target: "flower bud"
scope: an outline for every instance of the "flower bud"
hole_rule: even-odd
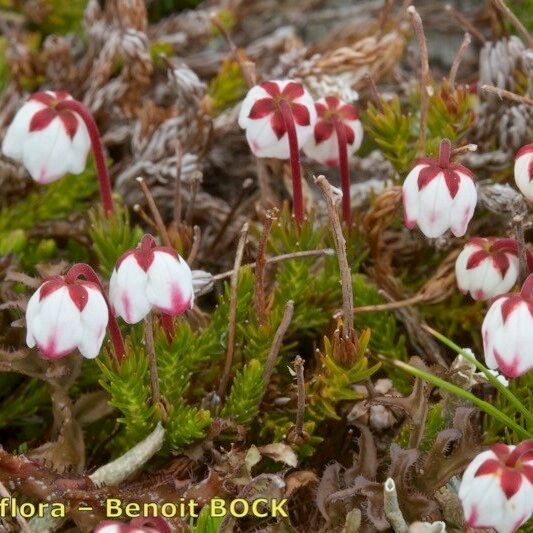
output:
[[[510,446],[503,444],[495,444],[487,451],[481,453],[471,462],[464,472],[458,495],[463,507],[466,523],[473,528],[493,528],[499,533],[513,533],[524,523],[528,520],[533,512],[533,440],[527,440],[517,446]]]
[[[117,316],[121,316],[128,324],[134,324],[140,321],[154,308],[165,314],[173,316],[182,314],[193,306],[194,294],[191,270],[187,264],[172,248],[157,246],[150,235],[145,235],[138,248],[128,251],[119,258],[111,277],[109,295],[111,305]]]
[[[529,202],[533,202],[533,143],[524,146],[518,151],[515,157],[514,172],[514,177],[516,185]]]
[[[529,371],[533,366],[533,273],[526,280],[520,293],[511,293],[498,297],[489,308],[482,325],[482,333],[485,359],[488,369],[499,369],[501,373],[508,377],[517,377]]]
[[[68,173],[79,174],[85,169],[86,161],[91,144],[89,135],[86,125],[77,113],[68,109],[56,109],[58,104],[66,100],[72,100],[71,96],[63,91],[54,92],[47,91],[33,94],[17,113],[8,128],[2,144],[2,151],[5,155],[22,163],[35,181],[41,184],[49,183],[59,179]]]
[[[449,228],[456,237],[463,236],[472,217],[477,203],[477,193],[474,181],[474,175],[465,166],[449,163],[451,148],[449,141],[445,140],[441,143],[439,159],[426,158],[419,161],[406,178],[402,188],[404,211],[404,219],[406,227],[412,229],[417,225],[427,238],[434,238],[442,236]]]
[[[455,268],[457,283],[459,288],[464,294],[469,293],[476,300],[487,300],[506,293],[510,291],[517,281],[519,273],[518,242],[512,239],[499,239],[495,237],[483,238],[477,237],[470,240],[465,246],[456,261]]]

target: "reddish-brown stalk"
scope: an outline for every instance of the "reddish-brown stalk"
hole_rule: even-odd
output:
[[[282,100],[279,104],[279,109],[282,115],[287,133],[289,144],[292,177],[293,193],[293,213],[297,223],[300,228],[304,220],[304,209],[301,172],[299,149],[296,129],[290,104]]]
[[[77,113],[86,125],[91,143],[92,150],[94,158],[99,182],[102,205],[105,213],[108,217],[114,210],[114,205],[112,197],[112,191],[101,142],[99,130],[89,110],[79,101],[72,99],[66,99],[58,103],[56,109],[59,113],[62,110],[69,110]]]

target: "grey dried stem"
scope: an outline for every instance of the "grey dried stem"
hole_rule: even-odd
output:
[[[445,6],[445,10],[457,21],[459,25],[482,44],[486,44],[486,39],[476,27],[463,15],[452,6],[448,4]]]
[[[513,216],[512,220],[515,230],[515,234],[518,245],[519,271],[519,277],[518,281],[521,286],[526,279],[528,271],[527,249],[524,232],[524,225],[525,213],[519,212]]]
[[[283,316],[274,336],[274,338],[269,353],[267,357],[263,374],[263,379],[266,387],[269,382],[274,369],[277,358],[279,354],[284,336],[291,322],[294,310],[294,302],[290,299],[286,305],[284,311]]]
[[[218,390],[218,395],[221,400],[224,396],[229,380],[233,361],[235,346],[236,326],[237,304],[237,298],[238,278],[248,233],[248,223],[245,223],[242,227],[236,253],[231,279],[230,292],[229,315],[226,360]]]
[[[465,35],[451,66],[448,78],[450,86],[452,90],[455,88],[455,82],[458,70],[458,69],[471,42],[471,37],[468,31]]]
[[[404,518],[399,506],[397,493],[395,483],[392,478],[388,478],[383,485],[384,507],[384,512],[387,519],[395,532],[396,533],[408,533],[408,526]]]
[[[526,96],[519,95],[510,91],[503,89],[490,85],[485,84],[481,88],[482,91],[487,92],[493,94],[497,96],[501,99],[505,98],[512,101],[519,103],[528,105],[533,106],[533,99]]]
[[[190,267],[193,264],[198,254],[200,246],[201,240],[201,230],[199,226],[195,225],[193,228],[193,240],[192,244],[191,249],[187,258],[187,262]]]
[[[414,6],[410,6],[407,10],[410,16],[417,41],[419,47],[421,68],[420,69],[420,83],[421,99],[420,112],[419,135],[419,151],[424,155],[426,146],[427,117],[429,105],[429,95],[431,80],[430,81],[429,65],[427,43],[421,18]]]
[[[294,364],[294,368],[296,375],[298,395],[297,400],[297,413],[294,431],[297,437],[304,437],[303,427],[306,401],[306,397],[304,375],[304,360],[298,355],[295,359]]]
[[[371,95],[376,106],[381,113],[384,110],[382,100],[374,80],[370,73],[366,73],[365,77],[368,83]]]
[[[179,140],[176,140],[176,179],[175,183],[174,204],[174,221],[177,225],[181,220],[182,205],[181,190],[181,168],[183,157],[183,149],[181,144]]]
[[[146,183],[142,177],[139,177],[136,179],[144,195],[153,218],[158,229],[158,232],[165,246],[172,247],[170,239],[165,225],[152,195]]]
[[[516,16],[505,3],[504,0],[491,0],[493,5],[498,9],[508,18],[511,23],[515,28],[522,36],[524,40],[527,44],[529,48],[533,48],[533,37],[527,30]]]
[[[342,231],[341,225],[337,211],[333,191],[331,186],[325,177],[321,175],[315,178],[315,183],[320,189],[326,204],[330,226],[334,240],[339,263],[342,290],[343,306],[343,333],[346,338],[351,338],[354,333],[353,318],[353,298],[352,277],[348,262],[346,251],[346,243]]]
[[[274,220],[276,220],[278,211],[277,209],[271,209],[266,214],[257,254],[255,273],[255,291],[254,300],[257,317],[260,326],[264,325],[266,321],[266,300],[264,282],[264,278],[266,263],[266,249],[268,240]]]
[[[191,179],[190,188],[190,200],[186,210],[185,219],[185,223],[190,226],[191,225],[196,199],[201,183],[203,179],[203,174],[199,171],[194,173]]]

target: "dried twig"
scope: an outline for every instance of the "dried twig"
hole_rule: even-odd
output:
[[[521,286],[526,279],[528,272],[527,247],[525,242],[524,227],[524,213],[517,213],[512,218],[512,222],[515,229],[515,233],[518,244],[519,273],[518,281]]]
[[[227,348],[225,364],[221,380],[219,384],[218,393],[218,398],[223,398],[228,384],[232,366],[235,346],[236,325],[237,303],[237,299],[238,277],[242,260],[248,232],[248,223],[245,223],[242,227],[236,253],[233,270],[231,278],[231,287],[229,311],[229,328],[227,340]]]
[[[392,302],[380,304],[363,306],[352,308],[355,314],[362,313],[382,311],[387,311],[409,306],[417,304],[422,302],[428,297],[423,294],[418,294],[414,296],[403,300]]]
[[[479,30],[478,31],[469,20],[452,6],[448,4],[445,6],[445,10],[458,22],[461,27],[471,35],[477,39],[480,43],[485,44],[486,40]]]
[[[134,212],[138,214],[143,221],[157,233],[158,232],[158,228],[155,222],[151,218],[143,209],[139,204],[134,204],[133,208]]]
[[[481,90],[495,95],[501,99],[505,98],[516,102],[533,106],[533,99],[526,96],[519,95],[510,91],[503,89],[490,85],[485,84],[481,88]]]
[[[283,254],[266,259],[266,264],[273,264],[287,260],[327,255],[328,256],[334,255],[334,250],[330,248],[314,250],[308,250]],[[233,272],[233,269],[213,276],[213,281],[220,281],[232,276]],[[252,269],[256,268],[256,262],[244,265]]]
[[[521,22],[511,10],[505,3],[504,0],[491,0],[493,5],[503,13],[509,20],[516,30],[520,33],[524,40],[527,44],[529,48],[533,48],[533,38],[532,36],[523,25]]]
[[[187,261],[188,265],[191,266],[194,262],[197,256],[199,249],[201,241],[201,230],[199,226],[195,225],[193,228],[193,240],[191,248]]]
[[[253,184],[252,180],[249,178],[243,181],[242,186],[230,209],[219,230],[215,236],[212,241],[211,250],[216,249],[218,245],[222,242],[222,237],[225,233],[242,201],[248,191]]]
[[[286,305],[284,311],[283,316],[274,336],[274,338],[269,353],[267,357],[263,374],[263,379],[266,387],[269,382],[274,369],[276,360],[280,351],[283,339],[292,319],[294,308],[294,302],[290,299]]]
[[[255,307],[259,324],[263,326],[266,320],[266,302],[264,282],[264,278],[266,262],[266,248],[271,229],[274,221],[277,217],[277,210],[274,209],[267,212],[266,214],[257,254],[255,273],[255,293],[254,297]]]
[[[174,198],[174,221],[177,225],[181,220],[182,205],[181,188],[181,168],[183,157],[183,149],[181,144],[179,140],[176,140],[176,176]]]
[[[374,80],[370,73],[365,74],[366,81],[367,80],[371,95],[378,110],[383,113],[383,109],[384,111],[382,100]]]
[[[462,155],[468,152],[473,152],[477,151],[479,145],[471,143],[469,144],[463,145],[452,149],[451,154],[452,157],[459,156],[457,155]]]
[[[135,178],[136,179],[145,197],[151,212],[153,218],[158,229],[158,232],[165,245],[165,246],[172,247],[170,239],[165,225],[152,195],[147,185],[142,177]]]
[[[190,188],[190,199],[187,208],[185,216],[185,223],[190,226],[191,225],[196,199],[200,185],[203,179],[203,174],[199,171],[194,173],[191,179]]]
[[[421,18],[414,6],[410,6],[407,10],[411,18],[413,27],[417,40],[420,52],[420,63],[421,61],[420,78],[421,104],[420,109],[419,140],[419,149],[421,153],[425,153],[426,141],[427,116],[429,106],[430,76],[427,43]]]
[[[454,58],[449,74],[448,78],[450,86],[452,90],[455,88],[455,82],[458,70],[458,69],[471,42],[471,35],[467,32],[464,36],[463,40]]]
[[[294,369],[296,374],[298,394],[297,403],[297,413],[294,431],[297,437],[303,438],[304,434],[303,429],[305,409],[306,397],[304,375],[304,361],[299,355],[295,358],[294,365]]]
[[[346,243],[343,235],[339,218],[336,208],[332,187],[324,176],[318,176],[314,181],[320,189],[326,203],[330,225],[335,244],[339,265],[342,289],[343,305],[343,335],[347,338],[351,338],[354,333],[353,320],[353,298],[352,279],[346,252]]]

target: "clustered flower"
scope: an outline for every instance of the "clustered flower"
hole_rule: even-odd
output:
[[[533,515],[533,440],[527,440],[516,446],[510,446],[503,444],[495,444],[488,450],[478,455],[469,465],[464,472],[458,495],[462,504],[467,525],[473,528],[494,528],[499,533],[513,533]]]

